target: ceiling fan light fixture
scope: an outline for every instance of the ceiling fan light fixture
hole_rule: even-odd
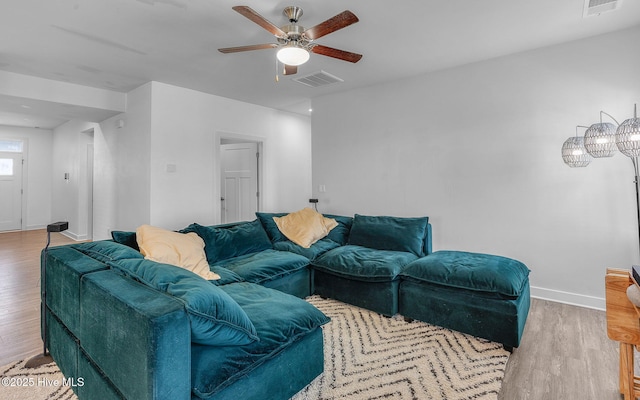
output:
[[[309,51],[302,47],[295,45],[288,45],[279,49],[276,56],[278,60],[285,65],[296,66],[302,65],[308,61],[310,57]]]

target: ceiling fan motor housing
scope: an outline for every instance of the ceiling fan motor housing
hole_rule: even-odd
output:
[[[283,14],[287,17],[290,22],[294,23],[298,22],[299,18],[303,15],[303,11],[302,8],[295,6],[288,6],[283,10]]]

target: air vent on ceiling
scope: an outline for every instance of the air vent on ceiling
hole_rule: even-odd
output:
[[[601,14],[602,13],[618,9],[621,5],[623,0],[585,0],[583,15],[583,17],[587,17]]]
[[[294,78],[293,80],[304,85],[316,88],[317,87],[343,82],[343,79],[339,78],[324,71],[320,70],[320,71],[304,76],[298,78]]]

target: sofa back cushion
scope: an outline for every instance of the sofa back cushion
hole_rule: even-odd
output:
[[[330,231],[335,228],[338,224],[335,219],[327,218],[311,208],[304,208],[304,209],[288,214],[285,216],[273,218],[278,228],[289,240],[302,247],[307,249],[319,240],[327,236]]]
[[[326,237],[327,238],[341,245],[345,245],[347,242],[353,219],[352,217],[343,216],[328,214],[324,214],[324,217],[334,219],[338,224],[335,228],[331,229]],[[288,241],[287,237],[280,231],[273,217],[282,217],[287,215],[287,213],[274,213],[256,212],[257,219],[259,220],[273,243],[283,242]]]
[[[190,319],[192,338],[192,342],[206,345],[217,346],[243,345],[259,340],[254,325],[241,307],[226,293],[219,287],[203,279],[191,272],[168,264],[163,264],[144,259],[126,259],[108,263],[109,266],[154,289],[172,296],[183,302]]]
[[[136,229],[136,238],[141,253],[147,259],[161,263],[171,264],[191,271],[205,279],[210,280],[220,279],[220,276],[210,271],[209,266],[205,255],[203,239],[194,232],[186,233],[175,232],[149,225],[142,225]]]
[[[266,233],[258,219],[251,222],[242,223],[228,227],[218,226],[203,226],[195,223],[186,228],[183,232],[196,232],[205,242],[205,250],[207,261],[211,264],[224,260],[243,255],[258,252],[269,249],[272,249],[272,245]]]
[[[114,242],[104,240],[106,241],[85,242],[71,245],[71,247],[93,258],[102,262],[105,262],[131,258],[143,258],[143,255],[139,252],[128,246]]]
[[[426,251],[425,246],[425,238],[427,234],[428,217],[409,218],[386,216],[367,216],[356,214],[354,218],[349,237],[348,244],[383,250],[401,251],[410,252],[418,256],[424,256]]]
[[[339,224],[331,230],[327,236],[327,238],[341,245],[347,244],[349,236],[353,221],[352,217],[328,214],[324,214],[325,217],[333,219]]]

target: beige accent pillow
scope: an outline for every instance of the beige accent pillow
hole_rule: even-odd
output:
[[[288,239],[304,248],[308,248],[314,243],[328,235],[331,229],[338,225],[336,219],[326,218],[321,214],[310,208],[305,208],[301,210],[282,217],[273,217],[276,224],[279,229]]]
[[[185,234],[171,231],[148,225],[142,225],[136,229],[136,239],[141,253],[146,259],[158,262],[177,266],[193,272],[198,275],[207,280],[214,280],[221,279],[219,275],[210,271],[204,250],[204,241],[197,234],[193,232]]]

